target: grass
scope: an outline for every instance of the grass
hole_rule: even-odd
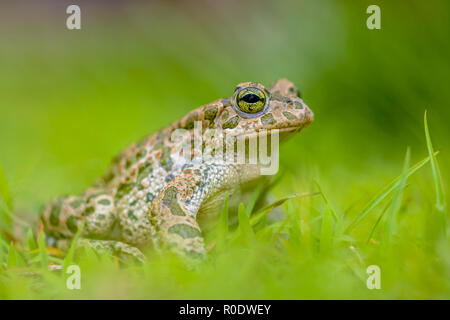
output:
[[[433,211],[433,215],[436,215],[436,226],[439,230],[437,233],[438,238],[445,238],[446,234],[446,222],[447,218],[446,213],[446,205],[445,200],[444,189],[441,174],[437,160],[433,148],[428,127],[427,114],[425,111],[424,122],[426,139],[427,143],[427,147],[429,155],[431,161],[431,165],[434,187],[436,198],[435,205]]]
[[[60,15],[66,8],[51,10],[42,4],[24,7],[6,6],[0,10],[0,222],[0,299],[109,298],[269,298],[280,299],[325,298],[450,299],[450,247],[446,184],[450,170],[449,100],[450,51],[449,4],[448,0],[410,1],[407,6],[391,1],[380,0],[382,30],[368,30],[365,23],[368,1],[283,1],[231,2],[222,5],[157,2],[150,4],[82,5],[82,31],[67,31]],[[132,142],[182,117],[191,109],[218,98],[230,96],[234,85],[242,81],[256,81],[267,85],[283,76],[296,83],[317,118],[312,125],[280,147],[280,168],[284,171],[268,185],[260,185],[235,213],[225,202],[216,228],[206,234],[210,259],[192,270],[174,256],[149,253],[146,264],[121,266],[121,262],[106,255],[99,256],[87,248],[71,249],[67,255],[44,245],[43,236],[35,226],[40,206],[59,194],[78,194],[103,173],[112,157]],[[65,271],[71,263],[81,266],[81,290],[67,290]],[[369,265],[380,266],[382,290],[366,289]],[[261,208],[259,198],[266,197],[271,205]],[[423,108],[429,110],[423,119]]]
[[[425,129],[429,156],[410,168],[410,150],[407,151],[401,175],[368,203],[346,229],[344,225],[349,219],[344,214],[337,212],[319,184],[315,183],[318,192],[285,197],[259,210],[254,206],[263,189],[258,187],[248,204],[239,204],[237,224],[229,224],[228,196],[225,200],[217,231],[208,246],[210,251],[208,260],[193,268],[186,267],[184,262],[169,254],[158,256],[151,253],[147,263],[125,266],[106,254],[98,255],[85,248],[74,249],[79,232],[65,257],[61,257],[60,252],[45,247],[44,234],[40,232],[36,241],[30,228],[24,240],[10,241],[2,234],[0,256],[0,297],[4,299],[17,298],[43,299],[64,298],[335,298],[449,298],[449,280],[444,270],[448,270],[449,241],[440,230],[445,229],[441,224],[443,208],[439,199],[444,199],[441,177],[438,170],[438,160],[432,146],[425,115]],[[423,225],[414,225],[420,230],[412,230],[408,225],[417,218],[406,201],[408,190],[407,179],[417,171],[430,169],[438,201],[426,218],[439,235],[433,242],[412,233],[418,231],[421,235],[427,228]],[[78,291],[65,288],[66,270],[72,264],[81,265],[82,289]],[[365,268],[374,264],[381,266],[382,290],[367,290]],[[366,228],[366,233],[353,234],[352,230],[358,227],[361,220],[373,211],[377,211],[387,205],[372,228]],[[273,221],[265,218],[277,209],[283,218]],[[6,179],[1,189],[6,191]],[[10,194],[3,190],[2,198]],[[111,291],[112,287],[120,289]]]

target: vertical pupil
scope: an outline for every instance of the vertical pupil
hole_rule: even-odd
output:
[[[243,98],[242,96],[242,100],[248,103],[255,103],[262,100],[260,97],[255,94],[251,93],[248,93],[250,94],[246,94]]]

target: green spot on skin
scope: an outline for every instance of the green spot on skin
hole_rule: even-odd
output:
[[[60,198],[56,201],[58,202],[52,207],[49,218],[50,223],[55,226],[59,224],[59,216],[61,212],[62,202],[63,204],[63,200],[64,199]]]
[[[222,128],[225,129],[230,129],[234,128],[238,125],[239,121],[239,116],[234,116],[223,124]]]
[[[131,183],[132,184],[128,184],[124,183],[119,186],[116,193],[115,198],[116,201],[120,200],[121,198],[127,194],[134,188],[135,184]]]
[[[185,129],[189,130],[194,128],[194,123],[197,119],[198,121],[198,116],[197,112],[192,112],[188,117],[186,121],[185,128]]]
[[[138,172],[137,183],[139,183],[140,184],[142,180],[149,176],[152,172],[153,171],[153,167],[151,163],[148,162],[139,168]]]
[[[206,108],[204,112],[204,119],[207,120],[211,121],[214,120],[218,112],[218,107],[216,106],[210,106]]]
[[[299,103],[301,102],[295,101],[294,104],[296,109],[303,109],[303,104]]]
[[[72,215],[68,217],[66,221],[66,225],[68,228],[72,233],[76,233],[78,231],[78,227],[77,224],[78,220],[76,216],[74,216]]]
[[[185,239],[188,238],[192,238],[201,236],[200,231],[197,229],[193,227],[186,224],[177,224],[172,226],[168,228],[168,233],[178,234],[180,236]]]
[[[82,215],[84,216],[88,216],[92,214],[95,210],[95,208],[91,206],[89,207],[87,207],[83,213]]]
[[[280,94],[275,93],[273,94],[272,95],[271,100],[279,101],[281,102],[288,103],[292,103],[292,102],[291,98],[280,95]]]
[[[106,199],[102,199],[98,201],[99,204],[107,206],[111,204],[110,200]]]
[[[107,183],[113,180],[115,176],[114,172],[111,171],[109,172],[103,177],[103,181],[106,183]]]
[[[222,120],[226,120],[227,119],[229,115],[228,111],[224,111],[221,117]]]
[[[172,186],[167,188],[164,194],[162,201],[164,205],[168,206],[170,210],[173,215],[181,216],[185,216],[185,215],[178,203],[177,196],[177,191],[176,187]]]
[[[76,209],[80,207],[83,202],[82,200],[78,199],[76,200],[74,200],[69,204],[71,208]]]
[[[148,193],[146,196],[146,202],[151,202],[155,197],[155,195],[151,193]]]
[[[261,117],[261,123],[264,125],[271,125],[276,123],[276,121],[273,116],[272,113],[268,113]]]
[[[137,221],[137,217],[134,215],[134,211],[130,210],[129,210],[127,214],[128,218],[133,221]]]
[[[205,153],[206,143],[204,140],[202,143],[202,150],[201,148],[203,154],[204,151]]]
[[[92,193],[94,194],[89,195],[86,200],[86,203],[88,203],[94,198],[102,194],[100,193],[101,194],[97,193]]]
[[[143,149],[139,151],[136,155],[136,160],[140,160],[141,159],[147,154],[147,149]]]
[[[126,161],[125,165],[126,169],[130,168],[136,161],[136,155],[133,156],[132,156]]]
[[[160,161],[161,166],[168,172],[171,170],[173,164],[170,153],[171,151],[169,147],[166,147],[162,149],[162,153]]]
[[[297,120],[297,117],[291,113],[286,111],[284,111],[283,114],[288,120]]]
[[[121,162],[124,156],[123,154],[118,154],[120,155],[115,156],[112,161],[112,163],[117,165],[118,164]]]

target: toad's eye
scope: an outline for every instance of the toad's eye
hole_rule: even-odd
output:
[[[238,109],[242,112],[248,114],[255,114],[261,112],[264,108],[266,104],[267,100],[267,96],[265,92],[259,88],[251,87],[241,89],[236,95],[235,98],[235,103]]]

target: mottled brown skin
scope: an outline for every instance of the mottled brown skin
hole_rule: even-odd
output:
[[[90,188],[80,195],[62,197],[55,199],[45,207],[41,216],[44,229],[50,240],[57,240],[52,244],[64,248],[68,245],[83,221],[84,223],[80,244],[87,244],[100,251],[105,250],[111,253],[129,255],[141,260],[144,258],[139,249],[151,243],[157,249],[168,248],[177,253],[196,257],[205,255],[205,248],[198,218],[216,211],[221,204],[226,192],[230,194],[239,194],[239,187],[259,177],[258,165],[238,164],[215,160],[201,162],[187,161],[179,156],[180,142],[171,140],[171,136],[175,129],[184,128],[192,137],[195,129],[195,121],[202,121],[200,130],[204,138],[204,147],[215,144],[214,139],[207,137],[208,129],[218,129],[228,134],[237,136],[254,131],[278,129],[283,133],[295,133],[313,121],[313,114],[300,97],[298,90],[290,81],[283,79],[275,83],[269,90],[260,84],[247,82],[239,84],[234,91],[238,92],[244,88],[258,88],[267,95],[266,106],[259,114],[244,114],[233,97],[217,100],[192,111],[183,118],[170,126],[130,146],[115,158],[108,172]],[[191,147],[190,153],[197,154]]]

